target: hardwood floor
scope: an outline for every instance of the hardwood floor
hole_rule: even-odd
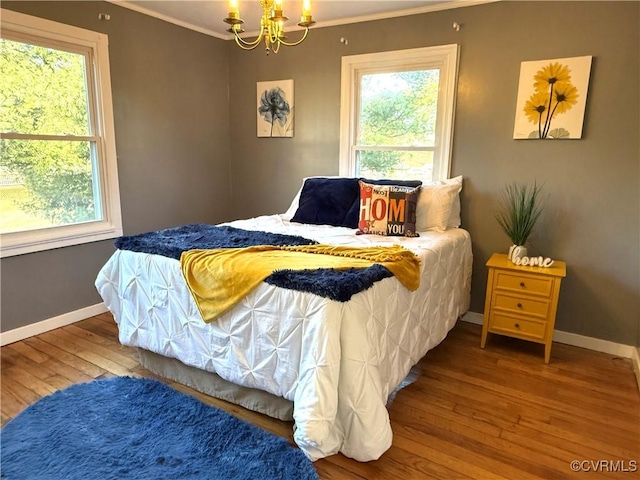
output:
[[[322,479],[483,479],[638,478],[640,458],[640,396],[630,360],[555,343],[549,366],[543,363],[544,346],[493,335],[484,350],[479,348],[480,326],[459,322],[442,344],[427,354],[412,370],[407,380],[408,385],[397,393],[389,409],[394,435],[393,446],[377,461],[362,464],[338,454],[314,463]],[[76,383],[119,375],[156,377],[139,365],[135,351],[119,344],[116,325],[109,313],[94,317],[1,348],[1,419],[4,424],[41,397]],[[293,423],[275,420],[213,398],[168,381],[176,389],[186,392],[291,440]],[[583,471],[572,474],[571,461],[580,461]]]

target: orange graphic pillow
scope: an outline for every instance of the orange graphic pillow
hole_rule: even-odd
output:
[[[418,236],[415,226],[416,222],[416,208],[418,196],[421,187],[410,187],[395,185],[372,185],[359,180],[360,188],[360,194],[358,234],[371,234],[393,236],[402,236],[413,237]]]

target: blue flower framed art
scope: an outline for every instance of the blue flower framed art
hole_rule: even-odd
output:
[[[521,62],[520,76],[513,139],[580,139],[582,135],[589,79],[592,60],[592,56],[585,56],[538,61]]]
[[[294,137],[294,80],[285,80],[257,82],[257,137]]]

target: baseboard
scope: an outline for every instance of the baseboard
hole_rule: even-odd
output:
[[[640,388],[640,347],[635,347],[632,359],[635,374],[638,385],[639,390]]]
[[[638,348],[630,345],[626,345],[604,340],[563,331],[555,330],[553,341],[565,344],[605,353],[620,357],[629,358],[633,360],[635,355],[638,370],[634,365],[637,377],[640,366],[640,359],[638,359]],[[483,315],[476,312],[467,312],[462,318],[462,320],[471,323],[482,325],[483,321]]]
[[[32,324],[14,329],[6,332],[0,333],[0,346],[2,346],[22,340],[61,327],[71,324],[108,311],[104,303],[101,303],[86,307]]]

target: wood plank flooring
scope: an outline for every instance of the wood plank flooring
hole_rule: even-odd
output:
[[[523,479],[601,478],[622,479],[640,478],[639,470],[631,471],[640,461],[640,396],[630,360],[559,344],[553,344],[551,364],[544,365],[543,346],[495,335],[490,336],[486,349],[479,349],[480,326],[459,322],[444,342],[426,355],[412,370],[406,381],[407,386],[398,391],[389,409],[394,435],[393,446],[377,461],[362,464],[338,454],[319,461],[315,465],[322,479]],[[135,351],[118,343],[116,326],[110,314],[104,314],[3,347],[0,351],[1,367],[0,411],[3,425],[41,397],[76,383],[119,375],[158,378],[139,365]],[[292,441],[292,423],[275,420],[167,381],[170,385]],[[581,461],[585,471],[573,473],[570,465],[573,460]]]

